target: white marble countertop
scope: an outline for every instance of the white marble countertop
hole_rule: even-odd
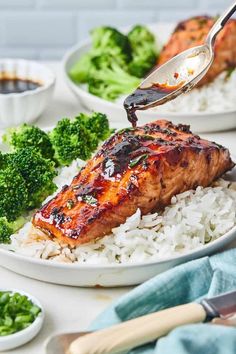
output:
[[[69,331],[74,331],[86,329],[92,320],[115,299],[130,290],[130,288],[104,289],[87,289],[72,287],[68,287],[45,283],[27,278],[11,272],[0,267],[0,279],[1,287],[22,289],[37,297],[41,302],[46,312],[46,318],[44,326],[39,335],[29,343],[10,352],[13,354],[43,354],[43,344],[47,337],[54,332]],[[54,97],[49,106],[37,123],[40,127],[46,127],[54,125],[58,119],[68,116],[72,117],[84,109],[80,105],[76,97],[72,94],[63,81],[59,63],[47,63],[51,68],[57,72],[58,76]],[[229,148],[232,154],[236,155],[236,131],[230,131],[204,135],[205,137],[224,145]]]

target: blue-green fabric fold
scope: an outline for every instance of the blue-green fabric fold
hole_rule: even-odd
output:
[[[91,327],[93,329],[103,328],[111,325],[117,323],[131,319],[163,309],[190,302],[198,302],[205,297],[210,297],[236,289],[236,249],[232,249],[213,256],[201,258],[175,267],[155,277],[139,286],[124,296],[98,317]],[[226,327],[205,323],[185,326],[177,328],[167,335],[156,342],[133,350],[129,353],[162,354],[236,354],[236,328],[232,327]]]

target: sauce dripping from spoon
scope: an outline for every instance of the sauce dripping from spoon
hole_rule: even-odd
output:
[[[150,87],[139,87],[130,95],[125,99],[124,103],[124,107],[126,111],[128,120],[130,121],[133,127],[136,127],[138,119],[136,114],[136,110],[142,110],[142,107],[152,103],[161,99],[176,90],[183,86],[185,82],[182,81],[175,85],[170,85],[166,83],[161,84],[157,83],[153,83]]]

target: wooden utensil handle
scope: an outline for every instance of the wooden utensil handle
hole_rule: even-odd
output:
[[[145,344],[165,335],[173,329],[178,326],[191,323],[203,322],[206,317],[206,313],[200,304],[190,303],[191,304],[181,305],[137,318],[111,327],[106,329],[100,330],[76,339],[70,346],[69,351],[70,354],[113,354],[128,350],[134,347]]]

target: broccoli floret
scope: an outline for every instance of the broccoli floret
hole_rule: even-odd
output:
[[[28,200],[28,195],[29,197],[28,191],[25,180],[19,171],[10,163],[8,166],[0,170],[0,217],[6,217],[10,221],[14,221],[26,208]]]
[[[132,59],[132,55],[130,42],[127,36],[123,34],[116,29],[111,27],[105,26],[101,27],[95,28],[92,32],[92,43],[93,47],[92,51],[95,57],[96,56],[106,53],[114,57],[119,57],[123,59],[124,63],[128,62]]]
[[[16,128],[12,128],[8,129],[7,133],[3,137],[3,141],[14,150],[19,150],[26,147],[34,147],[46,158],[52,159],[54,155],[54,152],[49,138],[47,134],[38,127],[24,124]]]
[[[127,36],[113,28],[105,26],[97,28],[92,31],[92,47],[89,52],[82,57],[72,68],[69,74],[73,81],[77,83],[83,82],[88,84],[88,88],[89,92],[107,100],[113,101],[122,95],[128,94],[134,90],[140,83],[139,78],[143,78],[155,64],[157,57],[156,52],[155,39],[152,33],[144,26],[138,25],[131,30]]]
[[[68,118],[64,118],[58,122],[55,128],[51,131],[50,136],[51,141],[55,151],[55,158],[58,162],[58,164],[64,166],[64,165],[68,166],[75,159],[79,158],[83,160],[88,159],[91,155],[91,153],[97,145],[98,141],[96,137],[91,135],[89,131],[85,128],[84,124],[77,119],[72,121]]]
[[[4,155],[0,150],[0,169],[2,169],[4,167],[5,163],[5,159]]]
[[[90,53],[85,53],[87,54],[82,55],[80,59],[73,65],[69,72],[69,75],[72,80],[76,83],[86,83],[89,78],[91,70],[92,70],[91,55]]]
[[[57,188],[53,181],[53,179],[57,174],[53,161],[44,158],[36,149],[29,147],[28,148],[24,148],[14,153],[7,154],[8,165],[12,165],[21,175],[25,183],[28,193],[27,209],[31,209],[39,206],[46,197],[54,192]],[[20,183],[18,183],[19,188]]]
[[[129,67],[129,73],[137,77],[141,78],[146,77],[144,76],[150,72],[150,71],[154,66],[156,62],[156,55],[153,53],[149,53],[145,52],[147,53],[141,56],[135,56],[133,60],[130,64]]]
[[[74,82],[79,83],[83,83],[87,82],[93,75],[93,71],[96,70],[96,66],[95,62],[97,57],[104,56],[104,55],[110,58],[114,58],[122,64],[120,65],[124,65],[132,59],[131,46],[128,37],[124,35],[115,29],[110,27],[100,27],[92,30],[92,47],[89,52],[83,55],[72,67],[69,72],[69,75]],[[107,60],[103,63],[107,66]]]
[[[105,59],[108,56],[102,56],[96,58],[96,62],[97,70],[94,70],[93,73],[88,82],[88,88],[89,92],[104,99],[108,100],[113,101],[123,94],[128,94],[134,90],[140,83],[140,79],[131,75],[124,70],[116,60],[115,58],[107,58],[107,65],[104,65]]]
[[[128,64],[129,71],[131,74],[140,78],[144,77],[151,69],[155,64],[157,60],[157,55],[156,51],[155,38],[153,34],[145,27],[141,25],[137,25],[128,33],[128,37],[130,41],[132,49],[133,57],[132,61]]]
[[[13,228],[12,228],[10,223],[8,222],[6,218],[1,217],[0,220],[0,243],[10,243],[10,237],[14,232]]]
[[[0,217],[0,243],[10,243],[10,236],[17,231],[24,225],[25,221],[26,220],[22,217],[19,217],[16,221],[12,222],[8,222],[7,218],[5,217]]]
[[[109,122],[107,117],[104,113],[94,112],[93,114],[89,116],[89,115],[82,113],[77,117],[74,119],[76,119],[83,123],[87,130],[96,136],[98,140],[104,140],[110,136],[112,132],[112,131],[109,127]]]
[[[148,44],[152,46],[154,43],[155,45],[155,36],[150,32],[146,26],[140,25],[135,25],[130,31],[128,34],[128,37],[130,41],[132,49],[134,50],[138,47],[141,47]]]

